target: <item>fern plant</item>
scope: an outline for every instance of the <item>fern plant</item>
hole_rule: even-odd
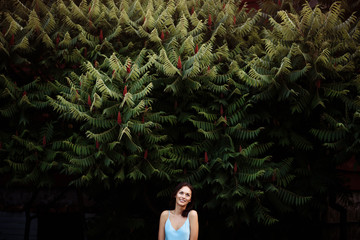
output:
[[[246,60],[247,64],[245,69],[238,72],[239,76],[245,84],[251,88],[252,98],[256,111],[262,112],[266,124],[263,137],[274,139],[276,145],[274,155],[278,158],[292,158],[294,162],[294,173],[298,176],[294,186],[301,192],[319,191],[325,195],[332,189],[322,184],[323,179],[336,179],[334,169],[339,162],[346,161],[351,155],[356,153],[353,148],[344,147],[344,142],[350,141],[350,146],[357,146],[357,135],[348,128],[357,129],[356,121],[359,109],[358,98],[358,74],[355,70],[358,64],[358,51],[359,25],[354,14],[343,20],[343,13],[340,2],[334,2],[328,12],[322,12],[319,6],[311,8],[309,4],[305,4],[300,13],[283,11],[279,11],[276,18],[269,17],[269,23],[271,27],[263,29],[263,49]],[[321,171],[322,165],[331,166],[331,170]],[[313,189],[315,185],[317,190]]]
[[[1,129],[1,164],[2,173],[13,171],[17,179],[27,179],[39,183],[43,176],[54,172],[69,175],[77,187],[105,186],[111,189],[131,185],[135,188],[128,190],[136,195],[144,189],[142,182],[159,186],[158,199],[169,196],[172,185],[182,180],[192,182],[200,196],[197,206],[205,218],[212,214],[227,219],[226,223],[236,233],[241,223],[272,225],[282,220],[284,215],[297,211],[319,192],[325,196],[329,189],[323,183],[326,174],[333,174],[336,164],[358,155],[358,120],[359,108],[358,95],[359,23],[354,13],[347,18],[339,2],[334,3],[329,11],[306,3],[301,10],[289,1],[263,1],[274,7],[257,11],[249,9],[243,1],[198,1],[128,0],[34,1],[7,0],[0,14],[1,96],[1,119],[8,123],[10,129]],[[48,120],[48,124],[34,124],[33,117]],[[19,146],[25,147],[21,153],[16,151]],[[329,156],[334,156],[334,161],[329,161]]]
[[[48,96],[49,103],[60,115],[65,121],[74,121],[78,122],[81,134],[72,136],[68,139],[58,143],[59,148],[66,147],[65,156],[68,161],[65,170],[68,174],[76,176],[75,184],[79,186],[90,183],[93,178],[104,183],[109,186],[111,182],[117,180],[124,181],[125,177],[135,180],[146,179],[155,174],[161,177],[170,178],[167,174],[158,169],[158,165],[163,154],[162,150],[167,147],[159,144],[168,138],[161,131],[161,122],[176,123],[174,117],[165,115],[161,112],[151,113],[151,107],[153,100],[148,96],[153,87],[152,76],[147,73],[147,69],[152,65],[152,58],[146,63],[146,51],[142,51],[134,61],[129,58],[122,62],[115,53],[105,59],[102,64],[94,65],[88,62],[83,65],[83,75],[70,74],[67,85],[57,83],[62,94],[55,99]]]
[[[47,186],[51,186],[54,180],[52,174],[61,169],[61,159],[58,158],[60,154],[52,148],[52,143],[54,139],[61,137],[62,133],[55,131],[54,127],[59,127],[59,123],[55,120],[53,120],[47,105],[43,100],[45,94],[51,94],[56,88],[49,89],[37,79],[30,83],[23,86],[19,86],[8,77],[1,75],[0,77],[2,102],[0,114],[3,123],[7,123],[7,128],[2,128],[1,133],[1,155],[3,156],[1,164],[1,172],[6,175],[10,176],[9,186],[13,184],[18,185],[24,184],[37,187]]]
[[[157,85],[167,93],[162,99],[174,101],[174,108],[170,110],[167,102],[160,102],[155,106],[174,112],[178,120],[176,127],[169,135],[173,142],[173,147],[170,151],[170,159],[165,162],[176,171],[175,177],[192,182],[212,192],[213,196],[205,205],[211,209],[221,209],[223,215],[230,216],[227,222],[230,227],[240,222],[248,222],[256,221],[270,225],[278,221],[272,214],[269,208],[264,206],[267,194],[271,194],[285,205],[302,205],[310,199],[286,189],[294,177],[290,172],[291,161],[285,158],[272,163],[269,153],[272,145],[271,141],[259,137],[262,127],[257,124],[263,116],[247,110],[252,108],[251,99],[247,94],[250,89],[241,82],[238,73],[245,64],[245,55],[259,53],[261,41],[257,31],[251,32],[251,29],[257,29],[256,24],[265,16],[259,12],[250,18],[245,7],[238,12],[238,6],[231,1],[223,5],[207,0],[198,12],[189,10],[191,5],[183,10],[181,1],[175,8],[171,5],[166,10],[176,9],[171,14],[180,16],[174,32],[169,31],[167,38],[157,40],[153,50],[160,61],[155,61]],[[187,133],[183,136],[179,135],[179,131]],[[201,19],[208,23],[202,24]],[[245,150],[239,151],[240,146]],[[256,212],[254,217],[251,211]]]
[[[357,102],[351,99],[350,88],[356,87],[356,81],[347,81],[354,77],[353,71],[355,67],[354,61],[357,57],[357,51],[358,27],[351,24],[355,22],[355,16],[353,15],[343,23],[340,19],[341,15],[340,3],[335,3],[327,14],[322,14],[319,8],[311,9],[309,5],[305,5],[300,16],[282,11],[278,13],[281,19],[280,23],[270,17],[270,23],[273,29],[264,29],[264,44],[263,55],[257,54],[247,61],[246,71],[239,70],[238,74],[248,86],[253,87],[254,101],[266,101],[274,98],[283,103],[282,108],[288,108],[293,115],[298,114],[309,116],[318,108],[328,108],[325,100],[329,97],[337,99],[352,109],[357,109]],[[309,142],[295,135],[290,135],[288,140],[280,141],[281,145],[292,144],[305,150],[310,150]],[[279,119],[271,119],[275,126],[279,124]],[[276,134],[275,127],[272,136],[282,135],[280,132]],[[279,110],[275,105],[269,109]],[[269,116],[276,116],[272,112]]]

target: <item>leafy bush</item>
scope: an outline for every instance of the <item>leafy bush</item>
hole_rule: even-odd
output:
[[[271,226],[301,209],[303,214],[313,207],[309,203],[321,202],[331,189],[327,179],[334,179],[335,167],[358,153],[359,79],[359,22],[354,14],[343,20],[340,2],[333,3],[328,11],[305,4],[299,13],[294,9],[278,11],[276,15],[248,9],[244,3],[237,1],[167,1],[159,0],[137,1],[41,1],[23,2],[12,0],[0,14],[0,24],[1,84],[1,119],[7,122],[9,127],[1,130],[1,173],[12,173],[14,182],[29,183],[39,186],[50,185],[53,172],[68,175],[72,185],[92,191],[99,185],[109,190],[124,189],[138,197],[147,192],[145,188],[155,186],[156,194],[151,193],[148,204],[155,209],[152,213],[156,218],[163,205],[154,203],[157,198],[162,204],[177,181],[190,181],[198,193],[196,205],[204,219],[212,219],[210,223],[201,222],[211,237],[214,224],[220,224],[210,216],[226,220],[224,224],[230,228],[229,237],[241,230],[242,224]],[[138,219],[144,216],[136,211],[122,217],[126,219]],[[124,200],[122,207],[133,202]]]

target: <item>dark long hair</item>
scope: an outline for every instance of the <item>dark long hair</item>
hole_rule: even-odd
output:
[[[193,209],[194,203],[194,190],[191,184],[187,182],[180,182],[175,188],[171,196],[172,196],[170,203],[173,207],[175,204],[175,198],[177,193],[182,187],[187,186],[191,191],[191,202],[188,203],[185,209],[182,213],[183,218],[184,217],[187,217],[189,212]]]

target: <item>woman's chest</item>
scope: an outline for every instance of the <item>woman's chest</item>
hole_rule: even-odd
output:
[[[184,226],[187,221],[187,218],[185,218],[181,216],[170,215],[169,218],[170,223],[174,230],[178,230],[182,227]]]

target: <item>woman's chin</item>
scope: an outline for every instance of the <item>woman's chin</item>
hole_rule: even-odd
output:
[[[188,203],[186,202],[178,202],[177,204],[182,207],[186,207]]]

